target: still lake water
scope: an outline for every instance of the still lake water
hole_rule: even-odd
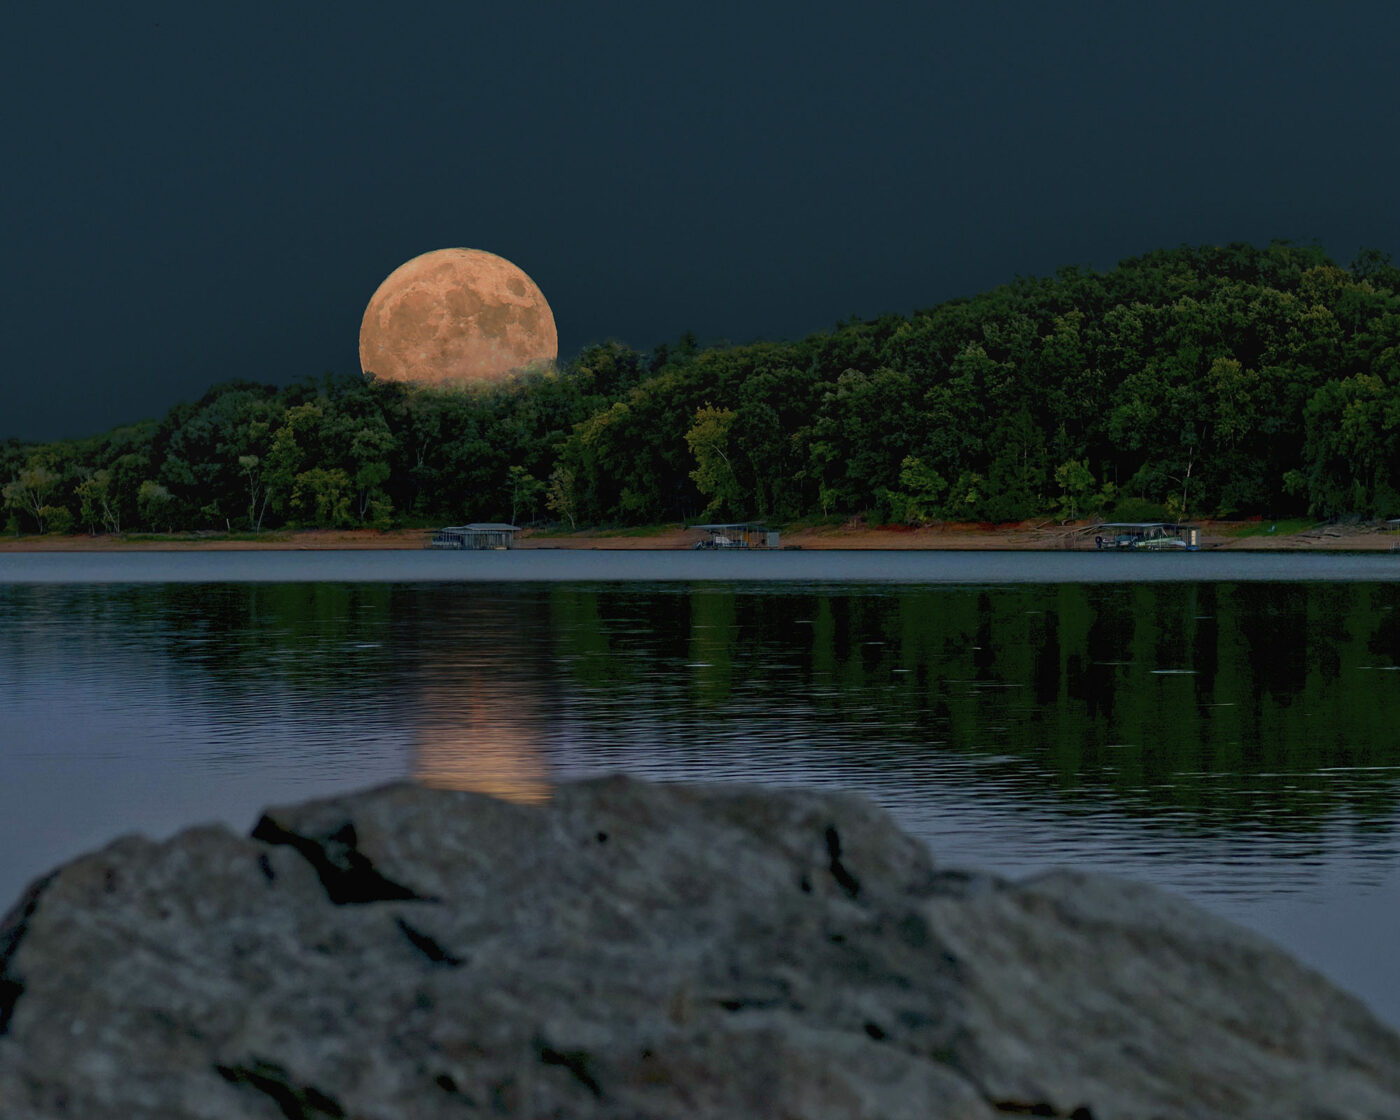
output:
[[[209,819],[248,829],[261,807],[402,778],[538,801],[561,779],[623,770],[649,778],[842,787],[866,792],[927,841],[940,861],[1019,875],[1062,863],[1153,882],[1272,937],[1400,1023],[1400,557],[1383,554],[768,553],[519,551],[487,554],[250,552],[0,555],[0,910],[43,870],[130,830],[160,835]]]

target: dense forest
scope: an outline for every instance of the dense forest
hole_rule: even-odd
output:
[[[497,520],[584,525],[627,525],[709,518],[771,520],[860,515],[877,522],[1008,521],[1031,517],[1400,516],[1400,272],[1383,253],[1368,250],[1343,269],[1317,247],[1277,244],[1170,249],[1127,260],[1106,274],[1072,267],[914,313],[851,321],[801,340],[701,347],[690,337],[645,354],[611,341],[503,386],[442,392],[360,377],[311,379],[285,388],[233,379],[163,417],[84,439],[0,446],[4,512],[8,532],[254,531],[283,526],[379,526]]]

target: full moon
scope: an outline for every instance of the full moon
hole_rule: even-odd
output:
[[[559,350],[553,313],[540,290],[522,269],[499,256],[477,249],[447,248],[424,253],[399,266],[378,287],[364,312],[359,339],[362,372],[382,378],[435,386],[496,383],[505,379],[510,373],[533,363],[554,361]]]

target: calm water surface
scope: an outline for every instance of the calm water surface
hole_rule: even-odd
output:
[[[539,801],[559,779],[620,770],[650,777],[832,786],[866,791],[930,844],[939,860],[1019,874],[1066,863],[1157,883],[1277,939],[1400,1023],[1400,557],[1385,555],[1214,554],[1134,557],[1013,553],[725,554],[570,552],[488,554],[290,553],[0,555],[0,899],[11,900],[35,874],[126,831],[163,834],[213,818],[246,830],[263,806],[400,778]]]

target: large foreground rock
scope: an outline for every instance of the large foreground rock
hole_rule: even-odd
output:
[[[1015,882],[936,869],[921,846],[860,798],[718,787],[662,787],[615,779],[561,787],[550,806],[530,809],[471,795],[402,786],[270,812],[247,840],[218,827],[192,830],[163,843],[126,838],[39,881],[0,926],[0,1117],[270,1117],[963,1117],[1400,1117],[1400,1041],[1358,1003],[1262,940],[1149,888],[1066,872]]]

